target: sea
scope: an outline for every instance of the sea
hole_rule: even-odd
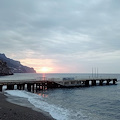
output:
[[[3,90],[5,95],[8,96],[8,101],[13,102],[13,103],[28,107],[32,107],[37,110],[47,113],[57,120],[120,120],[120,74],[98,74],[68,73],[48,73],[44,74],[32,73],[16,73],[16,74],[9,76],[2,76],[1,75],[0,80],[13,80],[20,79],[18,80],[31,79],[37,79],[44,76],[47,78],[63,78],[67,77],[71,78],[93,78],[91,77],[98,78],[117,78],[118,81],[116,85],[105,85],[101,86],[97,85],[97,86],[82,87],[66,88],[62,88],[50,89],[42,91],[38,91],[37,93],[28,92],[25,90],[16,90],[18,89],[12,90],[6,90],[6,86],[4,86]]]

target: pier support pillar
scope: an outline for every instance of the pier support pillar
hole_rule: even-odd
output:
[[[23,84],[23,90],[25,90],[25,84]]]
[[[45,90],[45,83],[42,83],[42,90]]]
[[[7,90],[14,90],[14,85],[7,85]]]
[[[45,90],[47,90],[47,82],[45,82]]]
[[[109,85],[109,82],[111,81],[107,80],[106,83],[106,85]]]
[[[114,85],[116,83],[114,79],[113,82]]]
[[[39,91],[40,91],[40,83],[36,83],[36,92]]]
[[[34,94],[34,84],[32,84],[32,90]]]
[[[19,83],[17,86],[18,91],[19,90],[21,90],[21,85]]]
[[[99,85],[103,85],[103,80],[100,80],[99,83]]]
[[[85,86],[89,86],[89,80],[86,80],[85,82]]]
[[[2,86],[4,85],[0,85],[0,92],[2,92]]]
[[[49,82],[47,82],[47,90],[49,87]]]
[[[113,79],[113,84],[116,84],[117,79]]]
[[[92,86],[95,86],[96,84],[96,80],[92,80]]]
[[[36,92],[41,90],[41,86],[40,88],[41,84],[40,83],[36,83]]]
[[[38,83],[36,83],[36,89],[35,87],[36,91],[37,93],[38,87]]]
[[[40,82],[39,84],[39,91],[40,89]]]
[[[39,87],[41,91],[42,89],[42,83],[40,83],[40,87]]]
[[[27,89],[30,93],[31,91],[31,84],[29,82],[27,85]]]
[[[47,82],[47,89],[52,88],[52,83],[51,82]]]
[[[21,90],[24,90],[25,88],[25,84],[21,84],[20,87]]]

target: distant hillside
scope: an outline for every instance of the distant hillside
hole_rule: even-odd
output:
[[[13,73],[9,67],[8,67],[6,62],[3,62],[1,59],[0,61],[0,76],[9,75],[13,75]]]
[[[7,63],[7,66],[15,73],[35,73],[37,72],[33,69],[35,68],[29,68],[31,67],[24,66],[18,61],[16,61],[12,59],[6,57],[5,54],[0,54],[0,60],[1,60]]]

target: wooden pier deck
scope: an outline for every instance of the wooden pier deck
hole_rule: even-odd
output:
[[[4,90],[3,89],[3,86],[7,86],[7,90],[13,90],[15,89],[15,85],[18,90],[26,90],[31,92],[35,92],[35,91],[37,92],[39,90],[45,90],[51,88],[60,88],[71,87],[86,86],[93,86],[107,84],[105,85],[116,84],[117,80],[116,78],[97,78],[82,79],[66,78],[61,79],[57,78],[49,78],[51,79],[45,78],[41,78],[43,79],[35,79],[19,80],[0,80],[0,91]]]

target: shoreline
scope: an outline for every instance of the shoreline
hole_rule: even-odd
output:
[[[0,120],[11,120],[9,119],[16,120],[56,120],[50,116],[48,116],[41,112],[36,110],[35,108],[35,110],[30,107],[21,106],[17,104],[12,103],[7,100],[8,97],[3,94],[5,93],[1,92],[0,95]]]

